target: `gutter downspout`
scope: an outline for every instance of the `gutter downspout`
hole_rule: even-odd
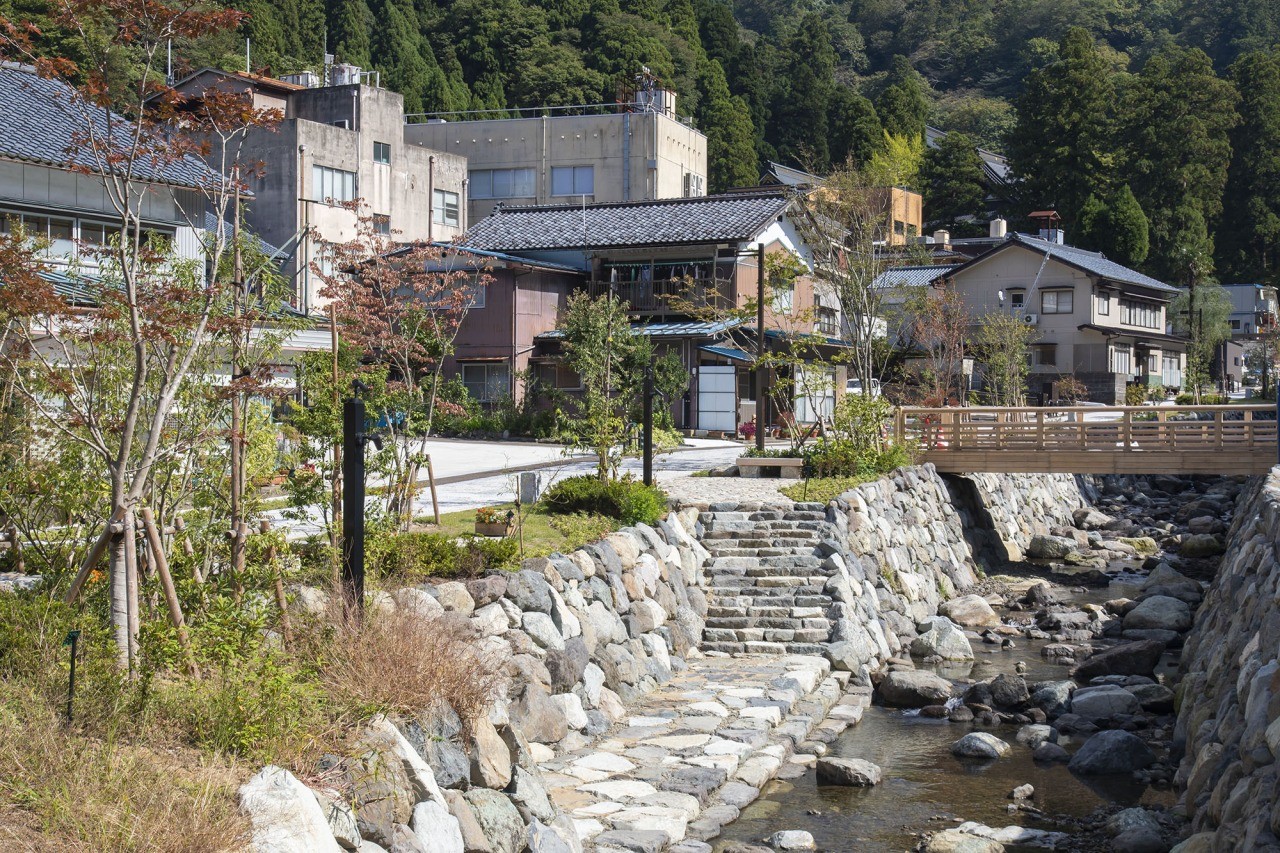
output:
[[[427,220],[428,227],[427,236],[428,243],[432,243],[434,236],[433,232],[434,216],[434,176],[435,156],[431,155],[428,159],[428,184],[427,193],[429,210]]]
[[[623,152],[622,156],[623,162],[623,201],[628,203],[631,199],[631,144],[630,111],[626,109],[623,113]]]

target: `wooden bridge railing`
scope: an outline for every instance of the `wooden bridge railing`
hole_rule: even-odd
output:
[[[945,471],[1116,473],[1263,473],[1277,461],[1277,414],[1273,405],[1232,405],[1228,406],[1013,408],[900,408],[894,427],[898,437],[917,442],[925,459]]]

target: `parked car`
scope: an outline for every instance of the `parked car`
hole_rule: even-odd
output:
[[[847,380],[846,389],[846,394],[863,394],[863,384],[861,379],[857,378],[851,378]],[[875,397],[881,396],[882,390],[881,382],[877,379],[870,379],[871,385],[870,396]]]

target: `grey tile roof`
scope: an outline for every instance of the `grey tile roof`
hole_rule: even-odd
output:
[[[958,265],[928,265],[924,266],[910,266],[891,268],[878,275],[872,284],[872,288],[879,289],[927,285],[956,269]]]
[[[736,319],[722,321],[688,321],[664,323],[640,323],[631,325],[631,333],[654,337],[712,337],[720,335],[741,325],[741,321]],[[552,340],[564,338],[564,330],[556,329],[538,334],[536,340]]]
[[[86,130],[85,117],[89,116],[99,134],[104,136],[109,128],[119,140],[118,148],[123,151],[131,124],[115,113],[108,115],[103,110],[84,107],[73,88],[59,81],[40,77],[29,69],[10,65],[0,65],[0,114],[5,118],[0,123],[0,157],[61,167],[100,172],[99,165],[90,153],[74,150],[77,137]],[[200,161],[192,156],[170,163],[135,162],[135,173],[141,181],[186,187],[198,187],[217,181],[211,171]]]
[[[1166,293],[1177,294],[1179,289],[1108,259],[1102,254],[1052,242],[1021,233],[1012,235],[1009,242],[1021,244],[1037,252],[1048,253],[1050,257],[1111,281],[1130,284]]]
[[[588,249],[743,242],[754,238],[769,222],[786,211],[789,201],[781,191],[609,204],[568,205],[523,207],[500,207],[473,227],[462,242],[464,247],[501,252]]]

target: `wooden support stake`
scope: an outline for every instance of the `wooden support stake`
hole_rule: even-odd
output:
[[[282,569],[277,567],[274,576],[275,597],[281,616],[281,625],[286,648],[291,648],[293,643],[293,637],[283,579]],[[266,552],[266,558],[269,563],[275,560],[277,555],[274,544],[269,546]],[[267,534],[271,528],[270,522],[264,519],[260,523],[260,533]]]
[[[145,534],[147,538],[152,565],[159,578],[171,620],[186,658],[189,672],[194,678],[201,679],[201,674],[194,657],[180,604],[164,550],[160,533],[157,529],[151,509],[145,507],[140,511]]]
[[[434,470],[430,454],[426,454],[425,458],[430,490],[433,506],[433,512],[434,522],[437,527],[441,525],[441,519],[438,501],[436,486],[434,478]]]
[[[16,526],[11,526],[8,531],[7,536],[13,556],[13,563],[14,571],[20,574],[25,574],[25,560],[23,554],[21,539]]]
[[[186,529],[186,523],[183,517],[179,515],[175,518],[174,523],[175,537],[181,537],[184,554],[188,557],[194,556],[194,548],[188,535],[185,535]],[[199,584],[203,584],[205,581],[200,566],[193,561],[192,570],[194,580]]]
[[[118,509],[106,522],[101,533],[90,549],[69,589],[64,598],[64,602],[69,605],[74,603],[87,579],[102,556],[114,532],[114,528],[119,524],[124,515],[124,509]]]

